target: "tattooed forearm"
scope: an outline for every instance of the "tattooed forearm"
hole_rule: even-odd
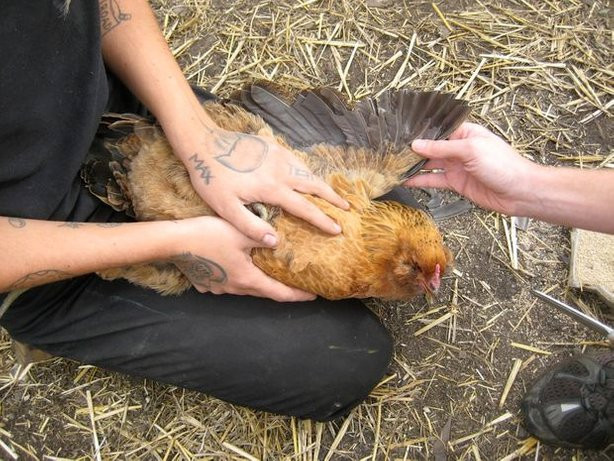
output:
[[[53,282],[72,277],[73,275],[64,271],[52,269],[47,269],[43,270],[40,270],[26,275],[20,278],[8,287],[8,291],[24,288],[28,288],[34,286]]]
[[[105,35],[123,22],[129,21],[131,18],[131,14],[122,11],[117,0],[99,0],[100,12],[101,34]]]
[[[221,149],[223,153],[214,157],[219,163],[236,172],[245,173],[251,172],[259,168],[262,164],[268,153],[269,146],[267,142],[259,137],[242,133],[236,133],[232,132],[221,135],[216,138],[215,144]]]
[[[26,226],[26,220],[25,220],[21,218],[17,218],[11,217],[12,218],[8,218],[8,221],[11,226],[15,228],[22,228]]]
[[[105,228],[114,228],[122,226],[125,223],[117,222],[101,222],[100,223],[96,223],[94,224],[98,227]]]
[[[213,177],[208,166],[204,162],[204,161],[199,158],[197,153],[196,153],[187,159],[192,162],[194,166],[194,168],[199,174],[201,178],[206,185],[210,184],[210,182]]]
[[[227,275],[223,267],[211,260],[187,252],[174,256],[171,260],[186,276],[193,283],[209,289],[212,283],[223,283],[227,281]]]
[[[74,229],[81,228],[85,226],[90,225],[99,227],[104,228],[113,228],[121,226],[126,223],[118,222],[105,222],[95,223],[73,222],[63,222],[58,224],[57,223],[57,227],[65,227]],[[27,221],[25,219],[12,217],[8,219],[8,224],[17,229],[23,228],[27,225]]]
[[[289,163],[289,172],[291,176],[293,176],[309,180],[313,180],[314,176],[308,169],[297,166]]]
[[[103,228],[113,228],[118,227],[124,224],[119,222],[106,222],[94,223],[72,222],[63,222],[57,227],[65,227],[74,229],[81,228],[85,226],[90,225]]]
[[[83,224],[85,223],[77,222],[63,222],[57,227],[66,227],[74,229],[80,228],[85,225]]]

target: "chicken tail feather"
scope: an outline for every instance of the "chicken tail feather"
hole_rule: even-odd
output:
[[[132,205],[131,191],[128,185],[127,176],[132,158],[137,155],[144,139],[153,135],[152,130],[156,130],[149,119],[131,114],[105,114],[100,122],[98,131],[81,168],[81,177],[85,186],[92,194],[117,211],[124,212],[128,215],[134,217],[134,212]]]

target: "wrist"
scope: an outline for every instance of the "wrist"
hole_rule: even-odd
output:
[[[193,93],[191,88],[187,86],[188,93],[183,92],[170,107],[166,107],[160,110],[155,114],[167,138],[175,151],[188,152],[192,152],[205,141],[220,129],[209,116],[196,97]]]
[[[567,205],[564,197],[565,193],[557,183],[557,177],[563,169],[549,166],[535,165],[535,168],[529,170],[525,177],[521,198],[518,202],[518,209],[514,214],[518,216],[525,216],[540,219],[545,219],[552,214],[561,214]]]
[[[201,108],[202,114],[196,111],[189,115],[184,114],[168,123],[162,125],[165,134],[176,156],[186,164],[187,159],[195,154],[202,157],[213,150],[213,145],[214,141],[222,131],[206,114]]]
[[[514,176],[518,181],[511,185],[510,188],[513,194],[509,202],[509,209],[504,213],[513,216],[518,216],[535,217],[535,213],[543,206],[543,201],[547,199],[544,193],[547,188],[547,180],[549,176],[549,167],[544,166],[531,162],[527,160],[526,167],[523,171],[518,172]]]
[[[163,221],[165,227],[160,231],[164,232],[165,237],[163,240],[160,257],[165,260],[170,259],[189,250],[189,242],[193,242],[196,237],[200,241],[205,241],[209,240],[209,233],[215,225],[219,218],[208,216],[201,216],[203,217],[190,218],[172,221]]]

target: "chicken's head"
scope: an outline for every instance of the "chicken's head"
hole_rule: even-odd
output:
[[[407,299],[419,294],[424,294],[428,297],[435,295],[439,289],[442,277],[453,262],[451,251],[444,245],[442,236],[431,218],[423,211],[389,203],[386,207],[388,218],[384,223],[380,223],[380,232],[389,232],[388,239],[388,253],[381,262],[385,267],[387,275],[384,279],[381,297],[392,299]]]
[[[441,279],[452,262],[452,255],[448,248],[444,246],[440,236],[436,234],[437,239],[429,240],[418,246],[409,245],[405,246],[408,242],[403,242],[401,248],[393,257],[391,263],[392,274],[396,285],[402,290],[408,291],[408,295],[424,294],[429,298],[437,294],[441,284]]]

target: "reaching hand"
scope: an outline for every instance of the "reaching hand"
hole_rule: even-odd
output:
[[[532,187],[528,183],[529,173],[539,166],[521,156],[506,142],[482,126],[471,123],[464,123],[446,140],[435,141],[427,140],[417,140],[412,143],[412,149],[417,153],[429,159],[423,169],[442,169],[441,174],[433,172],[415,175],[404,184],[411,187],[426,187],[451,189],[468,198],[480,206],[507,214],[514,214],[520,199],[526,195],[526,188]]]
[[[317,207],[306,199],[301,193],[316,195],[339,207],[346,209],[350,206],[340,197],[321,179],[313,175],[309,169],[293,153],[276,143],[274,139],[219,129],[214,129],[205,141],[201,142],[193,153],[182,156],[190,174],[194,188],[197,192],[218,215],[224,218],[251,239],[269,246],[275,246],[277,238],[273,227],[250,212],[244,205],[259,202],[278,206],[290,213],[307,221],[326,232],[336,234],[341,231],[340,227]]]
[[[315,299],[315,295],[295,288],[289,287],[271,278],[254,265],[250,256],[252,248],[264,246],[259,242],[248,238],[226,221],[217,217],[201,217],[177,221],[177,225],[182,226],[176,252],[170,259],[184,274],[198,291],[219,294],[249,295],[269,298],[282,302],[303,301]]]

